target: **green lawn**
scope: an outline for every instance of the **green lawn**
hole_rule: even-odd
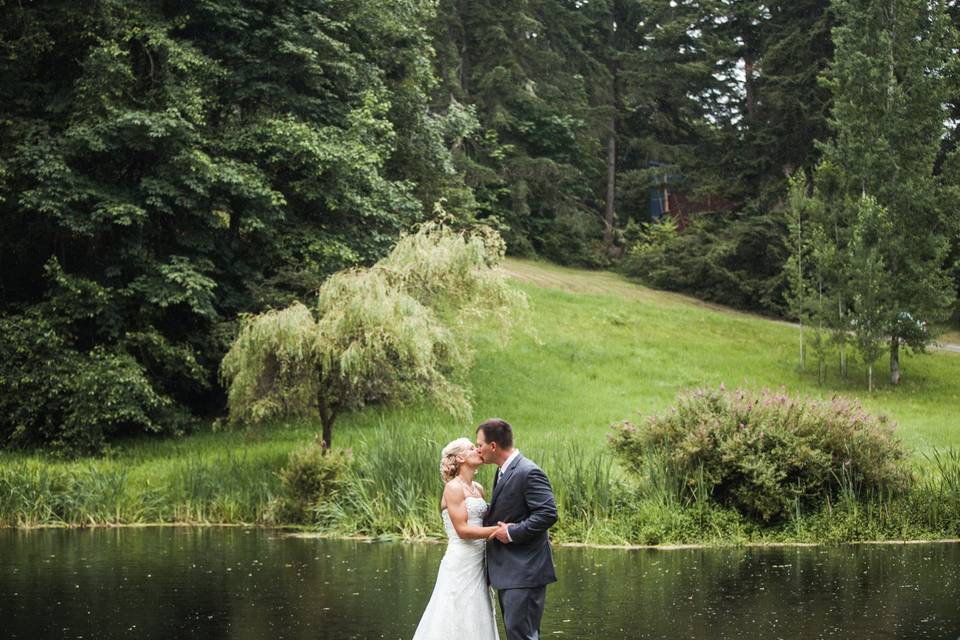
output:
[[[526,261],[508,260],[505,269],[530,300],[529,327],[520,327],[506,344],[497,341],[494,329],[477,334],[477,359],[470,379],[475,395],[474,419],[461,424],[429,407],[364,411],[342,417],[334,429],[334,445],[353,448],[359,455],[376,456],[385,488],[399,473],[397,469],[415,462],[425,469],[418,491],[431,491],[440,445],[462,435],[472,437],[475,424],[489,416],[503,417],[515,426],[518,447],[539,459],[560,455],[591,458],[605,451],[610,423],[667,410],[680,389],[701,386],[785,387],[787,391],[826,397],[839,394],[860,398],[871,411],[885,413],[897,421],[901,438],[920,460],[934,448],[959,447],[960,354],[940,352],[903,358],[903,381],[897,389],[885,384],[868,395],[863,368],[854,363],[846,380],[837,375],[835,357],[830,357],[828,382],[819,387],[814,370],[798,371],[798,329],[790,325],[632,284],[611,273],[581,271]],[[108,459],[61,462],[10,453],[0,455],[0,470],[25,463],[42,475],[42,469],[97,469],[102,486],[92,490],[110,496],[111,473],[125,488],[112,509],[125,514],[116,521],[253,521],[277,486],[275,474],[291,449],[311,439],[320,425],[304,422],[275,426],[255,432],[203,432],[178,440],[121,443]],[[88,521],[110,521],[109,511]]]
[[[960,427],[955,410],[960,404],[960,353],[936,352],[903,358],[903,379],[898,388],[883,383],[872,395],[866,391],[865,370],[856,362],[851,364],[847,379],[839,377],[835,356],[830,357],[827,383],[819,387],[814,367],[808,360],[808,372],[798,369],[798,329],[785,323],[724,309],[671,293],[654,291],[628,282],[613,274],[580,271],[543,264],[510,260],[506,267],[530,298],[536,340],[522,334],[501,351],[488,341],[480,352],[473,378],[477,396],[475,418],[499,414],[514,423],[521,441],[535,448],[549,447],[559,438],[580,440],[585,447],[603,446],[606,427],[612,422],[657,412],[667,409],[680,389],[697,386],[785,387],[789,391],[824,397],[841,394],[858,398],[870,409],[896,419],[903,442],[919,453],[935,447],[960,446]],[[887,364],[880,362],[881,377]]]

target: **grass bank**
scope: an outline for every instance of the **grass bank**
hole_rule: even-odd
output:
[[[327,533],[420,537],[440,536],[437,506],[440,491],[436,461],[440,446],[455,437],[472,434],[472,424],[496,414],[516,425],[519,449],[542,464],[554,481],[563,517],[555,535],[562,541],[617,544],[853,540],[956,537],[960,532],[960,508],[951,503],[949,479],[930,458],[939,452],[960,448],[960,430],[955,411],[960,402],[960,354],[944,352],[904,357],[902,385],[866,394],[865,372],[853,364],[847,377],[838,376],[832,359],[825,385],[818,385],[815,372],[797,369],[797,329],[789,325],[635,285],[613,275],[510,260],[505,267],[532,303],[530,332],[519,332],[504,348],[490,331],[477,335],[478,357],[471,379],[475,397],[474,421],[459,425],[429,407],[364,411],[344,417],[334,429],[334,444],[355,450],[355,493],[319,516]],[[709,504],[680,506],[668,496],[666,481],[648,477],[642,487],[635,486],[612,460],[605,442],[610,423],[668,409],[680,388],[721,385],[783,388],[823,398],[838,394],[858,397],[869,410],[887,414],[899,423],[899,436],[913,453],[920,483],[910,497],[862,496],[826,506],[822,512],[798,514],[791,522],[776,528],[759,528]],[[312,440],[320,425],[300,421],[248,433],[204,431],[179,440],[126,442],[105,458],[65,462],[34,455],[0,453],[0,525],[15,526],[171,522],[200,523],[260,523],[280,484],[275,475],[292,449]],[[489,469],[480,477],[489,487]]]

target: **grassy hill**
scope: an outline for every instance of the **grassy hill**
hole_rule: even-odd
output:
[[[960,446],[960,425],[955,414],[960,402],[960,354],[937,351],[903,358],[904,377],[898,388],[882,383],[872,395],[866,391],[866,371],[852,358],[846,379],[838,374],[838,356],[829,357],[827,381],[820,387],[810,353],[806,371],[799,371],[799,331],[790,324],[730,310],[672,293],[655,291],[626,281],[615,274],[581,271],[510,259],[505,268],[531,299],[534,326],[541,345],[526,337],[515,339],[504,352],[486,351],[480,356],[475,376],[478,416],[500,413],[535,434],[548,429],[547,441],[561,434],[592,442],[609,422],[665,410],[680,389],[699,386],[785,387],[788,391],[823,397],[841,394],[858,398],[872,411],[886,413],[899,423],[902,440],[919,454],[935,447]],[[883,381],[886,362],[877,363]]]
[[[330,516],[330,533],[394,533],[413,537],[437,535],[436,508],[440,487],[436,469],[440,446],[462,434],[472,438],[474,426],[485,417],[502,416],[515,426],[518,448],[544,464],[565,504],[600,505],[601,515],[585,513],[560,535],[567,540],[615,541],[634,540],[629,526],[592,532],[592,522],[609,518],[613,509],[609,478],[618,474],[605,445],[611,423],[667,410],[679,390],[699,386],[785,387],[789,391],[824,397],[839,394],[857,397],[872,411],[887,414],[899,423],[899,435],[922,465],[932,450],[960,446],[956,409],[960,395],[960,354],[940,352],[903,358],[903,383],[867,394],[864,371],[854,362],[846,379],[840,377],[833,357],[825,385],[818,385],[814,370],[798,370],[798,330],[795,326],[632,284],[612,273],[581,271],[526,261],[508,260],[504,268],[530,300],[529,326],[521,327],[503,344],[492,328],[476,335],[477,357],[471,380],[475,398],[473,420],[463,425],[427,406],[392,409],[370,409],[343,417],[334,428],[334,446],[351,448],[365,469],[360,476],[364,507],[349,517]],[[0,525],[157,522],[260,522],[266,505],[279,488],[276,473],[292,449],[310,441],[320,425],[301,421],[246,433],[204,431],[179,440],[139,441],[120,445],[105,459],[64,462],[23,454],[0,454]],[[702,537],[695,531],[688,534],[649,534],[642,539],[680,541]],[[646,514],[651,522],[677,514]],[[479,479],[489,482],[489,469]],[[731,537],[729,528],[718,536]]]

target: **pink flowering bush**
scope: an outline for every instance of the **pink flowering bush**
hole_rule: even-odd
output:
[[[680,394],[677,404],[664,414],[652,416],[639,426],[626,421],[613,426],[611,444],[619,459],[641,475],[653,457],[662,459],[679,479],[683,496],[691,500],[706,492],[709,498],[763,522],[779,521],[799,507],[817,507],[842,491],[864,496],[881,491],[895,493],[906,489],[910,481],[903,446],[894,434],[895,424],[885,417],[868,414],[857,401],[838,397],[823,402],[770,391],[725,390],[722,386],[717,390],[698,389]]]

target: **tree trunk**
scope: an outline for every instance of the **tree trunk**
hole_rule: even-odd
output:
[[[871,363],[868,367],[868,390],[871,394],[874,388],[873,383],[873,366]]]
[[[614,208],[615,192],[616,168],[616,119],[615,116],[611,119],[611,132],[608,141],[606,202],[604,220],[604,243],[608,248],[612,246],[614,221],[615,212]]]
[[[899,338],[896,336],[892,336],[890,344],[890,365],[891,383],[895,385],[899,384],[900,380],[899,346]]]
[[[317,395],[317,407],[322,426],[322,448],[329,451],[332,445],[332,427],[337,416],[336,412],[327,407],[322,392]]]
[[[623,3],[615,0],[611,7],[612,13],[608,43],[609,53],[607,64],[610,75],[610,103],[611,111],[607,147],[607,177],[605,210],[603,219],[604,225],[604,243],[608,251],[612,248],[615,212],[617,147],[618,119],[620,106],[619,65],[618,56],[623,49],[623,30],[627,28],[626,21],[626,10]]]
[[[801,317],[800,322],[800,367],[801,371],[805,370],[805,358],[803,328],[803,322]]]
[[[840,339],[839,345],[840,357],[840,371],[842,377],[846,377],[847,371],[845,347],[846,343],[846,329],[843,322],[843,296],[842,292],[838,296],[838,316],[839,326],[842,333],[837,334]],[[834,222],[835,239],[836,246],[841,246],[839,231],[839,223],[835,217]]]
[[[322,448],[329,450],[332,446],[332,430],[333,420],[322,420],[323,433],[322,438]]]
[[[756,69],[756,64],[752,55],[748,53],[744,57],[744,69],[745,79],[744,84],[746,108],[746,117],[748,125],[753,124],[756,118],[757,102],[755,83]]]
[[[465,23],[465,17],[467,0],[460,0],[458,10],[461,28],[461,40],[459,49],[460,59],[459,77],[461,89],[464,97],[469,96],[468,58],[467,29]]]
[[[838,344],[839,348],[840,368],[840,373],[842,377],[846,377],[847,373],[846,348],[847,330],[843,321],[843,308],[842,295],[838,297],[838,317],[840,329],[837,336],[839,340]]]
[[[798,316],[800,331],[800,367],[801,371],[805,370],[804,335],[803,331],[804,327],[803,323],[804,311],[806,300],[806,291],[804,286],[803,273],[803,238],[802,213],[798,210],[797,217],[797,252],[798,294],[800,301],[800,306]]]
[[[824,313],[823,308],[823,285],[822,280],[818,282],[818,293],[819,297],[818,304],[817,354],[818,360],[818,385],[822,386],[825,381],[825,373],[826,365],[823,347],[823,317]]]

